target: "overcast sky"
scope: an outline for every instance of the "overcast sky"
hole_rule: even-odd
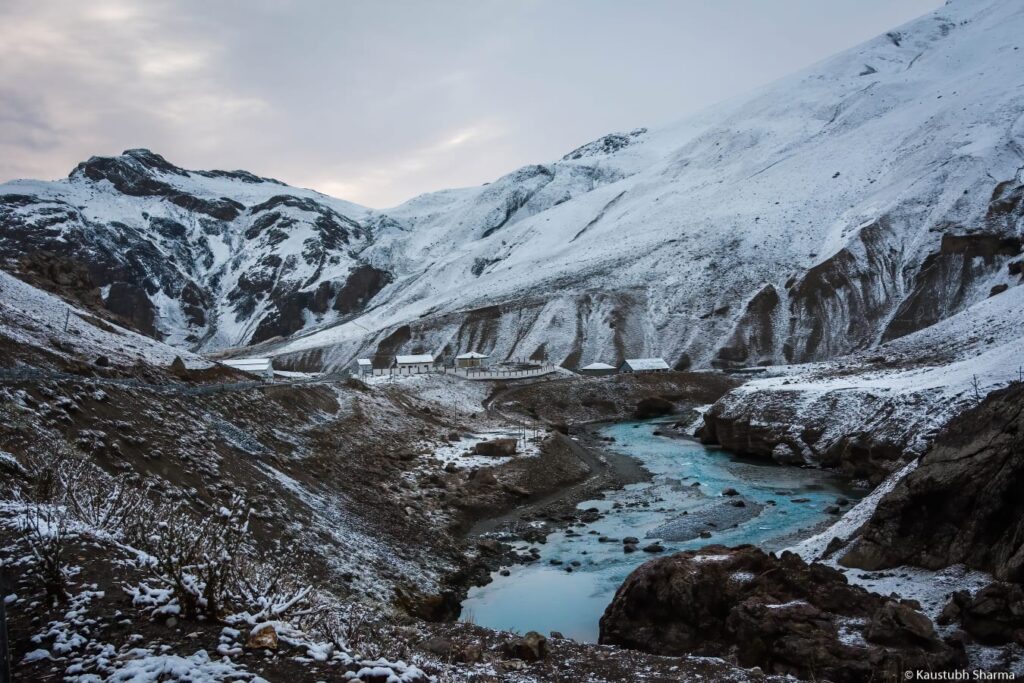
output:
[[[308,0],[301,2],[266,0],[1,0],[0,5],[0,179],[64,177],[80,159],[146,146],[185,168],[241,168],[375,207],[388,207],[425,191],[486,182],[523,164],[555,160],[578,145],[610,132],[666,123],[825,58],[941,5],[941,0],[463,0]]]

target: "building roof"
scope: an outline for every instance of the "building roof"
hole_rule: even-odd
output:
[[[614,366],[599,362],[595,362],[581,368],[581,370],[613,370],[616,368]]]
[[[363,358],[359,358],[361,359],[357,359],[357,364],[360,366],[372,366],[372,361],[369,359]]]
[[[434,356],[430,354],[418,354],[416,355],[400,355],[396,356],[396,362],[399,364],[413,364],[434,363]]]
[[[252,372],[266,371],[272,369],[272,360],[268,358],[240,358],[236,359],[226,359],[222,361],[224,365],[240,370]]]
[[[490,357],[484,354],[479,354],[481,353],[471,351],[471,352],[464,353],[456,356],[456,359],[482,359]]]
[[[670,369],[666,362],[660,358],[639,358],[637,359],[625,359],[624,364],[629,366],[633,370],[666,370]]]

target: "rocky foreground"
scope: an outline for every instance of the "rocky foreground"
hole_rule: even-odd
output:
[[[656,559],[635,570],[622,585],[601,620],[601,642],[664,655],[685,653],[726,658],[746,667],[813,680],[856,681],[899,676],[906,670],[951,671],[967,667],[968,653],[986,645],[1001,648],[997,669],[1014,670],[1024,662],[1024,588],[1021,584],[1024,555],[1024,384],[1016,383],[987,397],[981,404],[951,422],[914,469],[886,493],[852,542],[835,537],[823,554],[842,566],[810,563],[790,551],[775,557],[750,546],[732,549],[718,546]],[[917,601],[871,593],[847,580],[846,567],[873,570],[890,569],[904,573],[908,566],[936,570],[961,565],[987,572],[997,579],[977,592],[953,591],[934,624]]]
[[[714,545],[697,551],[688,551],[646,563],[630,574],[601,618],[601,642],[664,655],[692,654],[730,659],[745,667],[760,667],[763,671],[806,679],[853,683],[910,670],[945,670],[964,667],[967,661],[962,644],[940,640],[929,618],[918,611],[919,605],[874,594],[848,583],[842,573],[822,564],[808,564],[792,552],[775,557],[749,545],[734,549]]]

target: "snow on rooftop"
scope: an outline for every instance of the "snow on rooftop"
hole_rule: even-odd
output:
[[[364,358],[359,358],[356,363],[360,366],[368,366],[366,367],[372,366],[372,362],[370,359]]]
[[[481,359],[488,358],[488,355],[482,354],[475,352],[468,352],[456,356],[456,359]]]
[[[244,358],[240,359],[227,359],[223,361],[223,364],[236,369],[247,371],[263,371],[272,369],[272,361],[267,358]]]
[[[417,354],[415,355],[400,355],[396,356],[396,362],[399,364],[410,364],[433,363],[435,358],[430,354]]]
[[[595,362],[581,368],[581,370],[613,370],[616,368],[614,366],[604,363],[599,362]]]
[[[625,359],[624,364],[628,366],[633,370],[666,370],[670,369],[667,363],[662,358],[640,358],[638,359]]]

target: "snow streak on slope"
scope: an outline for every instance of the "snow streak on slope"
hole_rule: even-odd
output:
[[[364,258],[398,275],[375,308],[355,321],[292,341],[278,352],[340,366],[366,347],[367,329],[379,332],[369,350],[421,349],[439,352],[473,347],[508,357],[542,354],[569,365],[641,354],[662,355],[674,363],[722,364],[816,360],[843,354],[936,322],[985,296],[1009,259],[1020,250],[1024,117],[1024,6],[1005,0],[956,3],[745,98],[732,101],[669,128],[606,138],[553,164],[525,168],[488,186],[426,195],[388,212]],[[921,316],[899,306],[925,299],[939,300],[937,311]]]

